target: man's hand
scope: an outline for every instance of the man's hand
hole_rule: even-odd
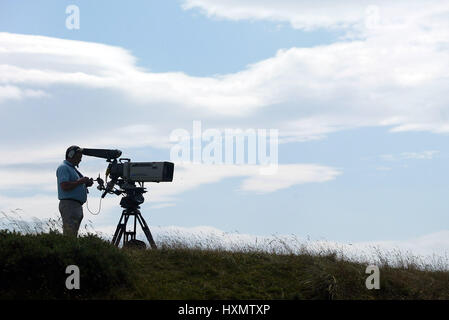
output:
[[[87,184],[86,182],[86,187],[91,187],[92,186],[94,182],[93,178],[89,178],[89,180]]]
[[[93,179],[91,178],[85,177],[83,177],[78,180],[79,184],[84,184],[87,186],[85,187],[89,187],[93,185]]]

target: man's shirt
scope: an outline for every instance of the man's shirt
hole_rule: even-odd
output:
[[[80,201],[81,203],[85,203],[87,199],[87,189],[85,185],[86,184],[82,184],[69,191],[65,191],[62,189],[60,184],[63,182],[72,182],[77,180],[82,177],[77,171],[72,163],[66,160],[64,160],[62,164],[57,168],[56,174],[57,178],[58,196],[59,200],[67,199],[71,199]]]

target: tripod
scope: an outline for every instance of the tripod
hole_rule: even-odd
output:
[[[131,188],[125,189],[126,196],[120,201],[120,205],[124,208],[112,240],[113,244],[118,247],[123,235],[123,246],[131,245],[144,246],[146,247],[145,243],[136,239],[136,233],[137,221],[144,232],[144,233],[152,249],[157,249],[156,245],[146,222],[141,214],[139,204],[143,203],[144,199],[142,194],[146,192],[144,187],[133,187]],[[134,216],[133,227],[132,231],[127,231],[127,225],[128,221],[131,216]]]

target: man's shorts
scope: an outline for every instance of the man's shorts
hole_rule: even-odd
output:
[[[83,218],[83,211],[81,203],[74,200],[60,200],[59,207],[59,211],[60,211],[63,223],[63,234],[68,235],[77,236],[80,225]]]

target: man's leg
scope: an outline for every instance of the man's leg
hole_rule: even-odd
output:
[[[60,211],[63,223],[63,234],[66,235],[77,236],[80,225],[83,218],[83,214],[82,205],[75,201],[69,200],[61,200],[59,206],[59,211]]]

